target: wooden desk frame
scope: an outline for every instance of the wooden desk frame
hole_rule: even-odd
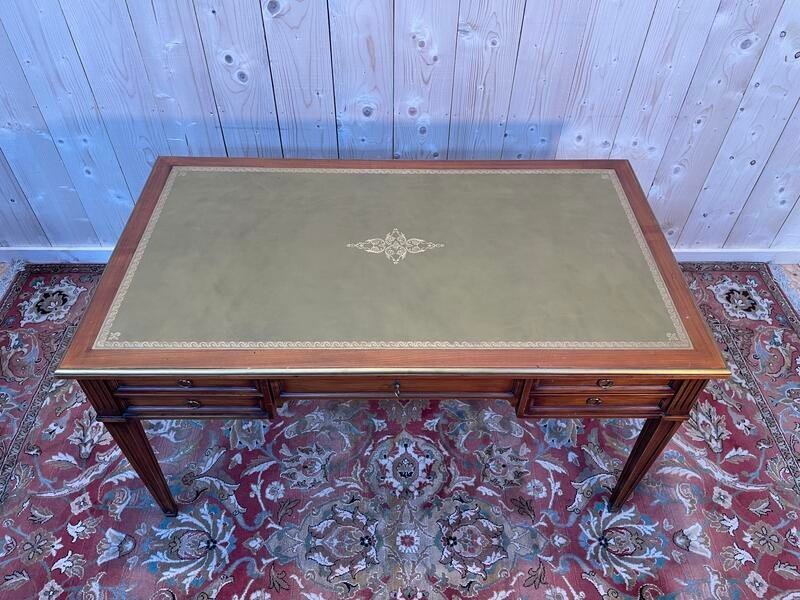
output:
[[[328,402],[344,398],[506,398],[522,418],[646,418],[645,424],[620,475],[610,500],[611,509],[618,510],[689,413],[694,401],[709,379],[731,375],[683,280],[682,275],[627,160],[520,161],[325,161],[160,157],[157,162],[106,269],[89,308],[56,375],[78,379],[94,409],[166,515],[175,515],[178,509],[142,427],[142,419],[217,418],[272,418],[277,404],[299,397]],[[257,349],[93,349],[93,344],[173,165],[347,168],[526,169],[614,169],[620,181],[691,342],[691,348],[640,349],[573,348],[569,349]]]

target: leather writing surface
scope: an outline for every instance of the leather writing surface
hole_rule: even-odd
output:
[[[174,167],[95,344],[96,348],[131,347],[645,347],[691,347],[613,170],[444,171]]]

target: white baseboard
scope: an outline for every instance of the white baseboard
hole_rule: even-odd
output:
[[[8,262],[21,259],[33,263],[106,263],[112,253],[113,247],[0,247],[0,262]],[[684,249],[680,248],[673,250],[677,260],[683,262],[762,262],[782,264],[800,264],[800,250],[792,249]]]
[[[98,263],[107,263],[114,247],[0,247],[0,262],[8,262],[14,260],[22,260],[32,263],[81,263],[85,264]]]
[[[757,262],[781,264],[800,264],[800,250],[794,249],[695,249],[677,248],[672,250],[678,262]]]

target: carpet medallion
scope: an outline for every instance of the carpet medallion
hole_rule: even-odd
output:
[[[800,322],[763,264],[684,265],[684,276],[734,372],[731,380],[708,385],[693,412],[621,512],[609,513],[605,502],[640,427],[639,420],[556,420],[523,423],[505,401],[348,401],[326,404],[295,402],[283,407],[274,421],[155,421],[146,426],[181,511],[177,519],[163,517],[74,383],[53,380],[51,376],[97,284],[101,268],[37,266],[18,274],[0,307],[0,598],[122,599],[232,598],[236,600],[366,598],[406,600],[475,598],[490,600],[526,598],[565,599],[743,598],[800,599]]]

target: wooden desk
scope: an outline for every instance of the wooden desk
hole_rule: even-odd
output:
[[[647,419],[610,499],[617,510],[680,425],[708,379],[730,375],[688,289],[627,161],[469,162],[349,162],[240,159],[160,158],[122,235],[86,315],[56,375],[79,380],[93,407],[165,513],[175,515],[177,508],[139,421],[156,418],[271,418],[278,403],[299,398],[330,402],[346,398],[504,398],[514,405],[520,418],[634,417]]]

